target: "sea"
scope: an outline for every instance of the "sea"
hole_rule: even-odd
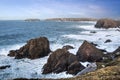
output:
[[[70,74],[66,74],[66,72],[64,72],[57,74],[53,73],[47,74],[42,74],[42,68],[45,63],[46,63],[49,56],[49,55],[45,57],[37,59],[31,60],[26,58],[17,60],[12,57],[7,56],[10,50],[14,50],[18,49],[24,45],[25,45],[28,40],[40,37],[47,37],[50,42],[50,47],[52,51],[54,51],[59,48],[61,48],[66,45],[70,45],[74,47],[74,49],[69,50],[71,53],[76,54],[76,53],[83,42],[85,40],[89,41],[87,42],[92,42],[96,44],[98,44],[97,48],[107,50],[108,52],[112,52],[120,46],[120,30],[119,28],[103,29],[99,29],[94,27],[94,26],[96,23],[96,21],[86,21],[72,22],[48,21],[39,21],[29,22],[21,20],[3,20],[5,21],[0,21],[0,66],[9,65],[12,67],[8,68],[7,68],[3,70],[0,70],[0,80],[8,80],[16,78],[52,78],[56,79],[61,78],[65,78],[74,77],[74,76]],[[109,39],[113,42],[106,43],[104,42]],[[82,63],[84,62],[81,62],[85,67],[88,62]]]

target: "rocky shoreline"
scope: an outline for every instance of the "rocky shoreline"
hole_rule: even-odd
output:
[[[35,59],[44,57],[48,55],[49,55],[47,62],[43,67],[43,71],[42,74],[55,73],[60,73],[64,71],[66,71],[67,74],[71,74],[75,76],[77,76],[76,77],[64,79],[56,79],[59,80],[91,80],[89,79],[98,80],[114,80],[112,79],[118,80],[120,79],[119,74],[120,76],[120,68],[119,70],[120,64],[120,47],[119,47],[114,51],[110,53],[104,50],[103,50],[96,48],[96,45],[98,44],[91,43],[85,40],[79,48],[75,56],[74,54],[73,54],[69,52],[69,49],[71,49],[75,48],[69,45],[64,46],[60,49],[53,51],[50,50],[49,41],[46,37],[40,37],[38,38],[32,39],[27,42],[24,46],[17,50],[11,50],[8,55],[8,56],[13,57],[15,57],[15,59],[20,59],[24,58]],[[114,21],[115,20],[101,19],[100,21],[99,19],[95,26],[97,28],[104,28],[106,29],[111,28],[115,28],[120,26],[119,23]],[[87,61],[91,63],[91,64],[86,67],[85,67],[79,62],[85,62]],[[4,66],[0,66],[2,68],[0,69],[5,69],[11,67],[8,65]],[[33,80],[54,80],[52,79],[30,79]],[[18,79],[13,79],[16,80],[31,80],[29,79],[20,78]],[[106,43],[111,41],[109,40],[108,40],[104,42]],[[88,68],[88,72],[84,72],[87,70]],[[81,73],[78,75],[79,72],[83,72]],[[96,65],[93,64],[95,63]],[[102,27],[99,27],[100,26]]]

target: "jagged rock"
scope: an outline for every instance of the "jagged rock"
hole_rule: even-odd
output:
[[[108,39],[103,43],[107,43],[112,42],[110,39]]]
[[[103,53],[93,45],[86,41],[84,41],[83,44],[82,44],[77,52],[77,56],[79,60],[80,61],[85,62],[86,61],[93,62],[97,61],[101,61],[103,56]]]
[[[118,25],[115,20],[109,19],[102,19],[98,20],[95,26],[97,28],[103,28],[107,29],[110,28],[114,28],[118,27]]]
[[[18,50],[11,50],[9,54],[7,55],[10,56],[15,56],[16,59],[27,58],[34,59],[46,56],[50,53],[49,42],[47,38],[45,37],[39,37],[41,38],[32,39],[28,41],[26,45],[22,47]]]
[[[8,55],[8,56],[13,57],[16,55],[17,51],[18,50],[11,50]]]
[[[74,55],[70,53],[65,49],[58,49],[52,53],[49,57],[46,64],[43,66],[43,74],[47,74],[52,72],[57,73],[59,73],[63,71],[69,71],[66,73],[69,73],[70,69],[72,73],[70,74],[76,74],[75,70],[76,72],[75,68],[75,66],[77,70],[80,71],[82,69],[82,65],[81,64],[77,64],[77,65],[73,62],[79,61],[78,60],[77,57]],[[74,67],[72,71],[70,67],[71,65],[71,63],[72,65],[74,63]],[[80,70],[77,69],[78,67],[79,65],[79,68],[81,68],[81,69],[79,69]]]

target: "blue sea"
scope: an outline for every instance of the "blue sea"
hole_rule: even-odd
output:
[[[56,49],[60,48],[65,45],[70,45],[76,48],[72,50],[70,50],[71,53],[76,54],[77,51],[80,46],[83,42],[85,40],[90,41],[88,42],[93,42],[99,45],[97,48],[104,49],[110,52],[114,51],[119,45],[120,47],[120,35],[119,37],[120,32],[116,30],[118,29],[117,28],[109,29],[98,29],[93,26],[96,24],[96,21],[88,21],[72,22],[68,22],[50,21],[46,21],[30,22],[19,20],[9,20],[7,21],[0,21],[0,66],[7,65],[11,65],[11,67],[4,70],[0,70],[0,79],[4,80],[8,79],[19,78],[23,77],[26,78],[64,78],[73,77],[73,75],[67,74],[64,72],[57,74],[53,74],[55,73],[45,75],[41,74],[42,72],[42,66],[46,63],[49,56],[47,56],[43,58],[32,60],[28,59],[24,59],[18,60],[14,59],[14,57],[8,57],[7,55],[9,52],[9,50],[13,50],[18,49],[24,45],[28,40],[43,36],[47,37],[50,42],[50,47],[52,51],[56,50]],[[111,39],[113,41],[109,43],[104,43],[107,39]],[[92,33],[91,31],[95,31],[97,33]],[[85,63],[82,64],[85,65]]]

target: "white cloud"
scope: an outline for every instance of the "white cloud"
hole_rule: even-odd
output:
[[[88,6],[89,10],[93,11],[95,13],[101,14],[102,13],[106,13],[105,7],[104,9],[103,7],[96,5],[90,5]]]

